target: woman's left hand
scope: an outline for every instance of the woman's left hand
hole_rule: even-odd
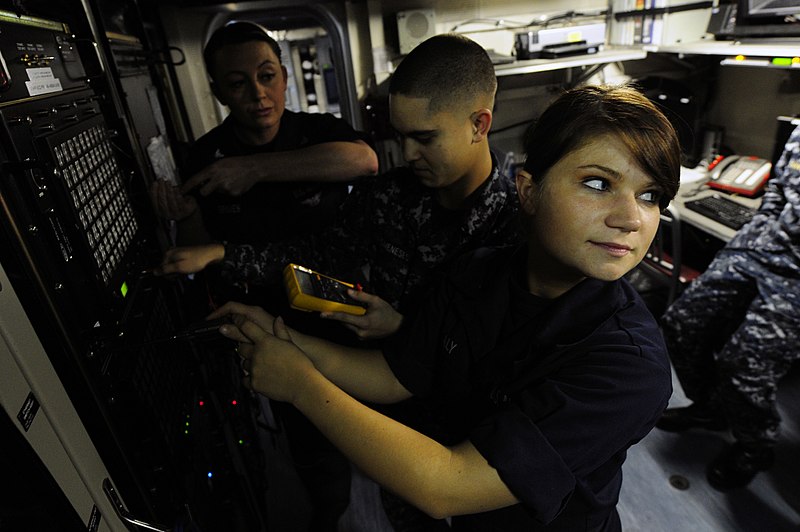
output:
[[[312,373],[317,371],[313,364],[306,356],[303,351],[292,342],[289,331],[280,316],[273,322],[274,335],[264,329],[256,323],[245,319],[236,325],[247,340],[239,344],[239,354],[242,358],[243,369],[250,374],[243,378],[244,386],[275,400],[293,403],[302,391],[304,385]]]

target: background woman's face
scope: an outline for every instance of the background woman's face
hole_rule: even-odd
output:
[[[271,141],[277,134],[281,118],[285,108],[285,93],[287,86],[287,75],[277,56],[268,43],[261,41],[251,41],[243,43],[224,46],[214,55],[214,64],[215,94],[221,103],[228,106],[239,131],[245,135],[247,141],[253,144],[261,144]]]
[[[545,297],[556,297],[587,277],[610,281],[621,277],[639,263],[651,243],[660,222],[659,193],[655,183],[638,165],[627,147],[615,134],[605,133],[583,142],[580,147],[566,155],[549,169],[538,185],[525,177],[517,178],[522,205],[531,217],[529,282],[532,292]]]

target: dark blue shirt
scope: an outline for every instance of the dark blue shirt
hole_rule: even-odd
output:
[[[237,198],[220,192],[198,198],[205,225],[215,239],[228,242],[255,244],[285,240],[321,230],[331,223],[339,206],[347,196],[347,183],[306,182],[256,183],[249,191]],[[261,145],[249,145],[239,140],[231,117],[199,139],[190,150],[186,174],[191,176],[221,158],[294,150],[328,142],[343,141],[368,140],[365,135],[354,130],[347,122],[330,114],[295,113],[287,110],[282,115],[278,133],[271,142]]]
[[[526,248],[481,250],[458,263],[451,278],[432,295],[414,323],[384,345],[383,353],[394,373],[408,390],[427,404],[427,414],[418,418],[416,428],[448,446],[469,439],[523,504],[485,513],[453,518],[453,524],[463,530],[619,530],[616,508],[621,484],[621,468],[628,448],[649,433],[671,396],[671,377],[667,354],[657,324],[633,288],[624,280],[609,282],[586,279],[557,299],[546,301],[529,294],[524,275]]]

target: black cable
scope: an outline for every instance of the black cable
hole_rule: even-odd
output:
[[[583,17],[590,18],[594,18],[604,16],[608,14],[608,9],[602,9],[595,12],[579,12],[572,10],[542,18],[535,18],[527,23],[520,23],[509,20],[510,24],[501,18],[495,19],[485,19],[481,18],[471,19],[457,24],[451,28],[451,32],[463,26],[473,23],[487,23],[492,24],[497,28],[503,28],[509,30],[523,29],[528,27],[541,26],[545,27],[554,22],[564,20],[572,21],[574,19]]]
[[[508,130],[523,126],[526,126],[533,122],[536,119],[529,119],[527,120],[513,123],[509,125],[505,126],[501,128],[494,128],[490,130],[490,135],[497,133],[503,132]]]

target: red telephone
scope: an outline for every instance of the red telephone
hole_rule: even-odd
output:
[[[735,192],[750,197],[754,196],[763,189],[770,174],[772,165],[769,161],[753,156],[742,156],[732,155],[715,162],[709,167],[710,175],[709,187],[730,192]]]

